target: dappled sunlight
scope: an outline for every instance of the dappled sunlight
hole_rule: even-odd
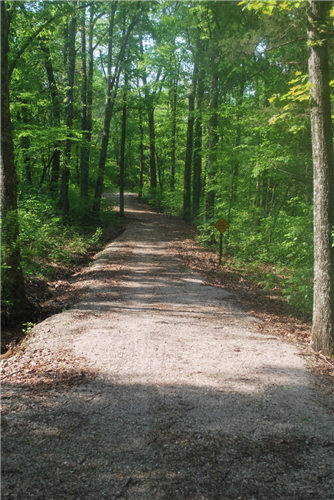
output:
[[[180,230],[173,221],[167,228],[158,224],[159,216],[135,211],[137,217],[120,237],[99,254],[91,266],[73,276],[68,297],[80,295],[80,301],[70,309],[35,326],[24,353],[6,364],[4,372],[3,441],[3,484],[8,498],[25,499],[24,483],[28,480],[39,497],[52,485],[53,498],[86,499],[93,500],[97,498],[133,500],[188,500],[277,499],[312,500],[330,494],[333,457],[333,417],[325,407],[297,347],[283,342],[275,336],[259,332],[261,324],[235,306],[235,295],[216,285],[207,284],[201,274],[188,268],[182,260],[182,254],[173,254],[173,243],[180,238]],[[21,475],[13,487],[13,474]],[[25,467],[21,466],[21,456],[27,457]]]

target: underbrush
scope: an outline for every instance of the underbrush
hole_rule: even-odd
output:
[[[114,212],[110,201],[103,199],[100,220],[95,220],[89,213],[88,206],[83,203],[76,192],[72,189],[70,193],[70,214],[67,220],[63,220],[56,210],[55,201],[46,194],[31,194],[20,202],[18,209],[20,233],[19,238],[21,249],[21,262],[24,275],[28,278],[49,279],[60,266],[74,265],[77,261],[86,257],[90,249],[103,244],[105,231],[112,227],[116,227],[118,223],[118,215]]]
[[[144,186],[142,197],[142,200],[147,203],[153,207],[158,211],[169,215],[173,215],[178,217],[182,217],[182,208],[183,192],[179,189],[172,192],[168,192],[161,194],[160,188],[152,189],[147,186]]]
[[[242,271],[248,278],[267,290],[274,290],[280,293],[289,303],[293,309],[307,319],[311,319],[313,302],[313,231],[312,206],[300,204],[300,216],[292,216],[282,210],[280,213],[265,218],[261,212],[257,213],[240,208],[236,213],[231,212],[230,226],[223,236],[224,247],[222,264],[231,270]],[[179,189],[172,192],[166,192],[162,196],[159,189],[150,190],[147,186],[144,190],[142,199],[159,211],[182,218],[183,191]],[[199,232],[198,239],[200,243],[219,252],[220,234],[214,225],[227,211],[227,207],[223,205],[216,207],[214,216],[210,219],[205,219],[205,210],[197,219],[196,224]]]
[[[224,253],[223,264],[230,270],[243,271],[251,279],[267,290],[278,290],[296,311],[309,319],[312,314],[313,290],[313,241],[312,218],[311,212],[310,211],[299,217],[292,217],[282,212],[277,218],[269,217],[258,221],[258,226],[249,213],[239,214],[239,217],[234,219],[229,228],[223,235],[224,247]],[[214,247],[218,253],[220,234],[213,225],[219,218],[215,217],[198,225],[199,235],[198,239],[204,245]]]
[[[234,257],[228,253],[224,253],[222,261],[222,266],[233,271],[242,272],[250,280],[256,283],[266,290],[270,290],[283,296],[290,305],[292,309],[307,320],[312,319],[313,275],[312,269],[292,269],[268,262],[266,263],[253,260],[246,261],[238,257]]]

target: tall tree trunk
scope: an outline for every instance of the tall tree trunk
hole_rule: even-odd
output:
[[[148,113],[149,136],[150,152],[150,185],[151,189],[156,189],[157,185],[156,165],[155,144],[155,135],[154,112],[154,108],[153,106],[149,108]]]
[[[65,75],[67,73],[68,69],[68,60],[69,40],[69,29],[68,22],[66,21],[64,26],[63,33],[63,62]]]
[[[108,45],[108,59],[107,78],[106,101],[103,134],[100,154],[98,176],[95,191],[93,211],[99,217],[102,192],[103,188],[104,171],[105,167],[107,151],[109,140],[109,135],[110,125],[113,108],[113,100],[111,94],[114,80],[111,76],[112,64],[113,32],[114,24],[114,19],[116,10],[117,2],[113,0],[111,7],[109,22]]]
[[[193,195],[192,214],[194,219],[198,216],[199,212],[201,189],[202,159],[202,102],[204,94],[204,85],[205,69],[198,69],[197,94],[197,111],[195,129],[193,164]],[[199,67],[201,61],[204,57],[204,52],[200,37],[200,28],[197,28],[196,49],[196,58]]]
[[[258,228],[260,225],[260,216],[259,211],[261,203],[261,198],[260,200],[261,192],[261,184],[260,175],[257,175],[256,178],[256,186],[255,201],[256,215],[255,224]]]
[[[239,147],[241,143],[241,128],[240,124],[241,112],[241,108],[243,100],[244,88],[244,83],[242,82],[240,86],[240,89],[236,104],[237,104],[236,125],[236,131],[235,148]],[[237,159],[234,163],[233,167],[232,178],[231,199],[231,203],[235,203],[237,200],[238,177],[239,175],[239,160]],[[238,150],[236,154],[238,155]]]
[[[312,147],[314,178],[314,294],[312,336],[313,348],[326,354],[332,354],[334,350],[334,250],[332,238],[332,234],[334,223],[334,174],[333,141],[331,114],[327,39],[324,30],[326,23],[326,11],[331,2],[316,1],[310,0],[308,10],[308,39],[310,43],[308,60],[310,81],[312,85],[311,114]]]
[[[156,157],[158,170],[158,175],[160,191],[161,196],[163,195],[164,179],[164,174],[165,172],[164,167],[166,156],[167,155],[161,155],[158,153],[156,153]]]
[[[39,188],[41,188],[43,184],[45,178],[50,168],[55,152],[55,150],[54,150],[48,163],[46,163],[44,156],[43,154],[42,158],[43,164],[43,169],[39,184]],[[19,200],[20,200],[22,192],[22,189],[20,195]]]
[[[126,90],[127,82],[127,75],[125,76],[124,89],[123,103],[122,118],[122,127],[121,146],[120,169],[120,216],[124,218],[124,177],[125,155],[126,129],[126,125],[127,103],[127,88]]]
[[[59,127],[60,125],[61,109],[60,102],[57,85],[55,80],[52,62],[49,48],[42,43],[41,46],[44,53],[44,63],[48,79],[48,82],[51,95],[52,105],[53,125]],[[51,172],[50,191],[56,191],[58,183],[60,168],[60,141],[56,141],[54,144],[54,150],[52,168]]]
[[[139,119],[140,139],[140,164],[139,185],[139,199],[142,198],[143,182],[144,165],[145,161],[144,156],[144,143],[143,145],[144,136],[142,118],[141,112],[139,112]]]
[[[183,219],[190,220],[191,216],[191,179],[193,144],[193,133],[195,117],[194,115],[196,86],[198,73],[198,65],[197,60],[194,65],[194,69],[193,73],[192,82],[189,92],[188,99],[189,104],[188,107],[187,138],[186,145],[186,155],[185,159],[184,180],[183,212]]]
[[[21,261],[20,248],[18,240],[19,230],[17,211],[17,179],[14,158],[14,148],[12,134],[11,116],[10,111],[9,78],[8,60],[9,46],[8,38],[9,32],[9,21],[7,15],[7,2],[2,1],[1,4],[1,193],[2,227],[2,300],[7,301],[13,305],[15,309],[19,308],[27,303],[24,287],[23,273],[21,267]]]
[[[120,70],[124,57],[125,50],[128,42],[129,37],[139,17],[140,2],[137,2],[137,10],[123,38],[120,50],[118,56],[113,77],[111,79],[112,59],[112,51],[113,31],[114,19],[117,3],[117,1],[113,1],[111,8],[109,30],[108,57],[108,69],[107,82],[106,103],[102,142],[101,147],[99,163],[98,176],[96,184],[93,208],[93,211],[96,216],[99,216],[102,192],[103,188],[104,173],[109,139],[110,124],[115,100],[118,88],[120,74]]]
[[[23,159],[25,167],[25,182],[29,184],[32,184],[32,176],[31,161],[29,152],[30,146],[30,140],[29,135],[25,135],[21,137],[21,142],[23,157]],[[26,102],[23,102],[22,113],[21,112],[22,119],[24,126],[27,126],[28,122],[27,111],[25,108]]]
[[[66,100],[66,117],[67,137],[65,141],[61,183],[60,192],[60,200],[57,207],[62,213],[62,217],[67,217],[69,210],[69,202],[68,193],[70,174],[71,144],[71,131],[73,119],[73,95],[74,85],[75,63],[75,57],[76,53],[75,48],[76,24],[76,17],[73,16],[70,23],[69,32],[69,41],[68,45],[69,49],[68,60],[68,84]]]
[[[87,145],[87,182],[88,184],[89,169],[89,165],[90,147],[93,124],[92,116],[93,100],[93,85],[94,63],[94,49],[93,45],[94,23],[94,18],[95,8],[93,3],[91,3],[90,8],[90,19],[88,41],[88,68],[87,91],[87,110],[86,123],[87,133],[86,137]]]
[[[80,173],[81,183],[80,188],[81,198],[84,200],[88,200],[88,176],[89,152],[87,122],[87,86],[86,41],[86,28],[85,24],[86,10],[86,5],[84,1],[82,4],[81,27],[80,25],[81,33],[81,129],[83,142],[81,146],[80,157]]]
[[[157,184],[156,165],[155,142],[155,135],[154,112],[154,97],[155,91],[151,96],[147,86],[146,67],[142,76],[142,80],[144,85],[144,90],[147,108],[148,118],[149,137],[150,163],[150,186],[152,190],[157,188]],[[143,57],[143,42],[141,36],[140,43],[141,54]]]
[[[268,177],[268,172],[269,171],[265,170],[262,175],[262,206],[264,215],[264,219],[268,217],[268,203],[269,199],[270,181]],[[297,197],[297,192],[296,195]]]
[[[193,161],[194,165],[193,182],[193,218],[197,217],[199,213],[200,198],[201,190],[202,159],[202,102],[204,94],[204,81],[205,71],[201,70],[199,73],[197,93],[197,115],[195,127],[194,152],[194,157]]]
[[[173,82],[173,93],[171,103],[172,103],[171,110],[172,119],[171,136],[171,153],[170,174],[170,188],[173,193],[175,186],[175,163],[176,141],[176,117],[177,95],[177,78]]]
[[[206,220],[212,217],[214,213],[215,193],[215,189],[213,185],[215,179],[216,169],[216,148],[218,141],[217,127],[218,121],[217,113],[218,105],[218,93],[217,89],[218,81],[217,74],[214,68],[211,75],[210,96],[210,115],[208,131],[208,151],[207,174],[207,183],[206,206]]]

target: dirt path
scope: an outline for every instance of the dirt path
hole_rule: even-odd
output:
[[[175,242],[182,240],[182,223],[175,219],[151,212],[129,195],[125,198],[127,210],[133,222],[123,234],[103,251],[93,265],[75,278],[73,285],[81,294],[81,300],[73,309],[52,317],[37,326],[22,355],[4,362],[3,377],[3,499],[143,499],[197,500],[202,499],[283,500],[334,499],[334,397],[319,391],[298,348],[283,342],[277,337],[258,333],[255,319],[245,314],[234,305],[235,297],[221,288],[206,285],[200,275],[186,267],[173,249]]]

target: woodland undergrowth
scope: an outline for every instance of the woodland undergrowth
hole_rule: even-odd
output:
[[[223,236],[223,246],[222,265],[226,270],[241,272],[254,282],[264,289],[280,293],[289,304],[289,310],[311,321],[313,300],[313,245],[312,206],[299,206],[300,214],[292,216],[282,210],[278,215],[264,217],[261,211],[250,213],[236,207],[230,213],[230,226]],[[197,240],[203,245],[219,253],[220,235],[214,224],[228,212],[228,207],[221,203],[216,210],[213,217],[206,219],[204,210],[194,222],[198,232]],[[144,194],[143,199],[162,212],[180,217],[182,213],[182,193],[169,193],[162,195],[156,191],[152,196],[148,192]]]
[[[46,194],[34,194],[21,201],[19,205],[20,239],[23,271],[26,277],[36,277],[42,279],[49,279],[56,271],[57,266],[75,265],[76,261],[87,254],[90,247],[102,244],[104,240],[103,236],[105,229],[117,225],[118,217],[110,201],[103,199],[103,205],[99,219],[94,219],[89,210],[89,206],[81,201],[78,194],[73,187],[70,193],[70,201],[71,209],[70,216],[64,221],[57,212],[54,200]]]

